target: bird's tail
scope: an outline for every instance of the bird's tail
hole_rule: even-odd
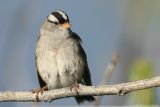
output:
[[[95,101],[95,98],[92,96],[79,96],[74,98],[76,99],[76,100],[78,104],[83,103],[81,102],[87,101],[91,102]]]

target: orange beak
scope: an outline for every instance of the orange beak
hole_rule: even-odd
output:
[[[69,29],[71,26],[71,24],[67,22],[62,25],[64,27],[62,28]]]

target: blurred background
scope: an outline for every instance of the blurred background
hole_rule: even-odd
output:
[[[38,81],[35,68],[35,45],[39,32],[40,27],[45,17],[53,11],[58,9],[63,10],[68,14],[72,26],[72,30],[79,34],[83,41],[83,46],[88,57],[88,61],[91,72],[93,85],[98,85],[103,77],[103,73],[111,59],[113,54],[117,50],[119,50],[121,58],[119,63],[112,75],[109,84],[114,84],[148,78],[158,75],[160,75],[160,4],[160,0],[62,0],[11,0],[1,0],[0,3],[0,70],[0,91],[27,91],[39,87]],[[108,105],[117,106],[143,104],[149,104],[160,105],[160,92],[159,88],[155,88],[149,90],[133,92],[123,96],[103,96],[102,100],[100,105],[104,106]],[[56,100],[51,103],[39,103],[38,107],[44,107],[77,105],[76,101],[72,98],[63,98],[65,99]],[[32,106],[32,102],[18,103],[11,103],[7,102],[3,103],[1,101],[0,107],[25,107]],[[91,105],[93,104],[85,103],[81,105]]]

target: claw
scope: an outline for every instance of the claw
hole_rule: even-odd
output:
[[[31,93],[36,93],[35,100],[35,102],[38,102],[39,98],[38,99],[38,95],[40,92],[42,96],[43,92],[48,90],[48,87],[46,86],[43,87],[35,90],[30,90],[33,92]]]
[[[74,92],[78,93],[79,85],[77,81],[76,81],[71,85],[70,90],[72,91],[76,91]]]

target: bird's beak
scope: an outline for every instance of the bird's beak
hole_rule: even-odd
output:
[[[71,26],[71,24],[67,22],[65,22],[62,26],[64,27],[62,28],[69,29]]]

